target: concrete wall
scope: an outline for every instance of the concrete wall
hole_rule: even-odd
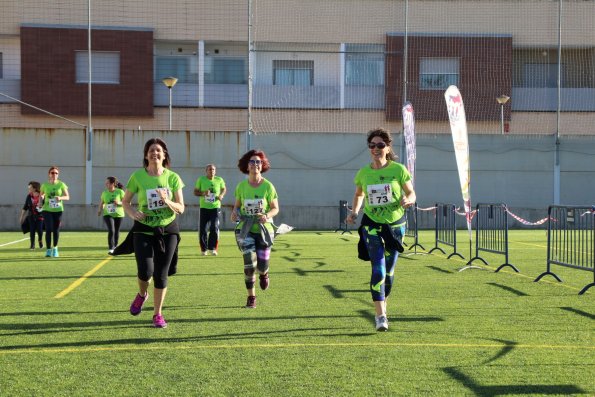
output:
[[[96,216],[96,204],[99,200],[105,177],[115,175],[125,183],[130,173],[142,164],[142,150],[145,140],[155,136],[162,136],[168,144],[173,161],[173,169],[180,174],[186,185],[184,192],[188,210],[180,219],[183,229],[196,229],[198,216],[197,198],[192,195],[193,185],[208,163],[218,164],[218,174],[226,180],[229,192],[224,201],[224,229],[233,227],[228,217],[235,186],[244,176],[237,169],[237,160],[245,152],[246,141],[244,132],[171,132],[96,130],[93,146],[92,206],[85,206],[85,137],[82,131],[72,130],[0,129],[0,184],[5,187],[0,193],[0,230],[16,230],[18,214],[25,198],[27,182],[31,180],[46,181],[49,166],[55,164],[61,168],[61,179],[69,186],[71,201],[66,204],[64,222],[67,229],[103,229],[102,220]],[[276,222],[284,222],[303,229],[334,229],[339,226],[338,200],[351,201],[354,189],[352,180],[358,169],[370,160],[364,136],[360,134],[300,134],[280,133],[251,136],[251,147],[264,149],[273,166],[266,175],[276,186],[280,199],[281,213]],[[506,203],[513,212],[531,221],[545,217],[548,205],[553,204],[555,139],[550,136],[526,136],[470,135],[472,177],[471,194],[473,203]],[[437,202],[462,204],[451,137],[447,135],[417,135],[417,166],[415,183],[419,207],[430,207]],[[560,143],[561,205],[595,205],[595,137],[563,137]],[[433,217],[426,213],[421,222],[421,228],[433,227]],[[400,136],[395,136],[396,152],[400,152]]]

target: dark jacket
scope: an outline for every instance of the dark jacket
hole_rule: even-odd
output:
[[[401,253],[404,251],[400,238],[394,233],[393,227],[406,221],[404,217],[391,224],[380,224],[373,221],[365,214],[364,214],[359,228],[358,229],[359,238],[358,245],[358,258],[365,261],[370,261],[370,259],[362,229],[366,226],[380,230],[379,236],[381,237],[384,243],[385,249],[390,250],[395,250]]]

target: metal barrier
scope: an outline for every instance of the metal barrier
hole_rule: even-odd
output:
[[[446,258],[449,259],[455,255],[456,255],[463,259],[465,258],[461,254],[457,253],[456,236],[456,220],[455,205],[453,204],[436,203],[435,224],[435,247],[428,252],[431,253],[435,250],[440,250],[443,254],[447,254],[443,249],[439,247],[439,243],[454,247],[453,248],[453,252]]]
[[[425,248],[419,243],[418,236],[418,207],[416,202],[414,205],[406,209],[406,217],[407,223],[406,228],[405,237],[410,237],[414,239],[413,244],[409,246],[409,250],[419,247],[425,250]],[[407,245],[404,241],[403,245]]]
[[[351,234],[351,232],[348,228],[348,225],[346,221],[349,213],[349,209],[347,205],[347,201],[343,200],[339,200],[339,226],[335,231],[335,232],[342,231],[342,234],[349,233]]]
[[[508,228],[508,216],[506,204],[477,203],[476,208],[475,219],[476,233],[475,256],[467,262],[467,266],[477,259],[488,265],[487,261],[479,255],[479,251],[481,251],[504,255],[505,257],[504,263],[497,268],[494,272],[499,272],[503,267],[508,266],[518,273],[519,271],[515,266],[509,263]]]
[[[580,296],[595,285],[595,207],[581,206],[549,206],[548,211],[547,265],[546,271],[538,276],[534,281],[537,282],[546,275],[552,275],[558,282],[562,281],[551,269],[551,264],[588,271],[594,274],[594,281],[583,288],[579,293]]]

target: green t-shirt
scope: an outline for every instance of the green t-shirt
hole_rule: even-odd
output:
[[[247,179],[243,179],[237,186],[235,190],[235,198],[241,201],[240,212],[241,215],[248,216],[267,213],[270,208],[270,203],[274,200],[278,198],[276,190],[272,183],[266,179],[263,179],[262,183],[257,187],[252,187]],[[259,232],[259,225],[255,223],[251,228],[251,232]],[[266,226],[269,230],[272,230],[272,226],[267,223]]]
[[[372,220],[377,223],[388,224],[396,222],[403,217],[405,210],[401,205],[402,187],[405,183],[411,180],[411,176],[405,167],[401,164],[390,160],[388,165],[381,169],[373,169],[370,164],[364,167],[359,170],[354,179],[355,185],[361,187],[365,195],[364,204],[364,213]]]
[[[41,185],[40,189],[40,193],[44,196],[44,200],[43,204],[42,211],[55,212],[63,212],[63,201],[59,201],[54,198],[58,196],[63,196],[68,187],[64,182],[59,180],[54,183],[46,182]]]
[[[207,196],[200,196],[200,207],[208,209],[221,208],[221,202],[217,198],[225,186],[224,179],[218,176],[214,176],[212,180],[205,176],[201,176],[196,180],[195,188],[205,193],[208,189],[211,193]]]
[[[161,188],[167,189],[169,199],[173,201],[173,193],[184,187],[184,183],[177,173],[165,168],[161,176],[150,176],[144,168],[136,171],[131,175],[127,185],[127,190],[137,195],[138,205],[138,209],[147,216],[140,222],[151,227],[166,226],[175,220],[176,213],[159,199],[159,195],[156,189]]]
[[[101,195],[101,200],[103,204],[103,216],[110,216],[116,218],[120,218],[125,216],[124,211],[122,204],[122,199],[124,196],[124,191],[116,187],[112,193],[108,190],[103,191]],[[117,200],[118,204],[113,203]]]

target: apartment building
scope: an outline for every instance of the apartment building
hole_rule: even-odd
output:
[[[586,27],[595,16],[595,5],[591,2],[566,1],[561,11],[556,1],[380,1],[283,1],[263,0],[241,1],[170,1],[164,11],[161,1],[105,1],[91,6],[92,112],[94,128],[119,129],[166,129],[170,91],[162,82],[163,77],[174,76],[178,82],[171,90],[171,104],[175,110],[176,130],[235,131],[247,130],[249,118],[253,129],[265,131],[361,132],[371,125],[387,125],[399,130],[401,106],[406,99],[414,104],[419,132],[442,132],[435,126],[446,119],[442,95],[447,85],[456,84],[463,94],[471,133],[495,133],[503,120],[506,133],[556,133],[556,117],[562,117],[564,134],[592,134],[595,117],[595,33]],[[89,55],[88,2],[72,1],[67,12],[49,1],[22,1],[8,6],[0,19],[0,94],[0,127],[64,128],[70,124],[22,103],[86,124],[88,109]],[[495,99],[502,94],[512,99],[501,107]]]

